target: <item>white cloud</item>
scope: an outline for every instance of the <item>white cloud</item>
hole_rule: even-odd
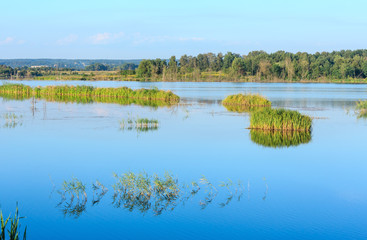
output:
[[[0,41],[0,45],[10,44],[10,43],[14,42],[15,39],[12,37],[6,37],[4,40]]]
[[[74,42],[78,40],[78,36],[74,34],[71,34],[65,37],[66,38],[59,39],[56,43],[59,45],[66,45]]]
[[[124,37],[124,33],[123,32],[115,33],[109,33],[105,32],[107,33],[99,33],[90,37],[91,42],[94,44],[105,44],[113,42],[118,39],[120,39]]]

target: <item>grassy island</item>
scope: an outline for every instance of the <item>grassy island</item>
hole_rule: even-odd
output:
[[[65,101],[76,99],[81,99],[81,101],[86,101],[96,99],[102,102],[112,102],[118,99],[124,99],[150,101],[162,101],[168,103],[178,103],[181,98],[170,91],[167,91],[155,89],[141,89],[133,90],[127,87],[111,88],[101,88],[89,86],[57,86],[35,87],[34,88],[21,84],[11,84],[7,83],[0,86],[0,96],[22,98],[33,97],[51,99],[65,99]]]
[[[311,129],[312,120],[309,116],[303,115],[296,111],[289,110],[283,109],[277,109],[265,108],[260,110],[252,112],[250,120],[250,128],[253,129],[272,130],[295,131],[310,131]]]
[[[226,97],[222,102],[222,104],[227,106],[232,105],[240,106],[255,107],[271,107],[271,102],[267,99],[264,97],[257,94],[238,94],[234,95],[231,95]]]

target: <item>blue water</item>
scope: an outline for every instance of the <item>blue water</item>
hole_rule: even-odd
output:
[[[51,102],[39,100],[32,106],[32,99],[23,101],[0,99],[0,116],[10,112],[22,117],[14,128],[6,127],[6,119],[0,117],[0,204],[4,215],[14,211],[17,201],[22,217],[22,226],[28,225],[28,239],[360,239],[367,239],[367,167],[366,152],[367,120],[357,118],[353,108],[358,99],[367,99],[367,85],[254,83],[160,83],[103,81],[99,82],[24,81],[21,83],[33,86],[63,84],[79,85],[84,84],[103,87],[127,86],[133,88],[151,88],[170,89],[182,98],[180,106],[154,108],[135,105],[127,106],[103,103],[84,104]],[[129,171],[163,175],[167,170],[182,183],[197,181],[204,175],[219,189],[217,198],[203,210],[199,204],[205,195],[199,195],[156,217],[151,211],[144,213],[113,207],[112,202],[114,173],[122,174]],[[259,93],[269,98],[274,106],[296,110],[314,117],[311,141],[297,146],[274,148],[259,145],[251,141],[248,114],[228,111],[219,103],[226,95],[243,92]],[[57,192],[61,187],[62,181],[76,177],[88,186],[88,200],[85,211],[78,217],[64,216],[59,205],[60,196]],[[159,130],[144,132],[121,130],[119,120],[137,116],[159,119]],[[228,179],[243,181],[245,188],[241,199],[234,198],[225,208],[219,205],[228,195],[225,189],[218,187],[219,183]],[[97,206],[91,206],[93,192],[90,185],[97,179],[110,189]]]

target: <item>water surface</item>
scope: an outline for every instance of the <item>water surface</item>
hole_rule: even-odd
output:
[[[5,119],[1,117],[0,140],[1,157],[0,178],[0,204],[4,213],[13,212],[17,201],[22,215],[27,216],[22,225],[28,225],[28,239],[226,239],[367,239],[367,199],[366,150],[367,120],[357,118],[353,110],[356,100],[367,99],[367,85],[256,83],[178,83],[54,81],[21,81],[30,86],[64,84],[78,85],[83,84],[104,87],[128,86],[132,88],[153,87],[171,90],[182,98],[180,105],[171,107],[150,107],[101,103],[84,104],[26,100],[22,101],[0,98],[0,116],[10,112],[22,117],[16,126],[6,125]],[[200,204],[205,195],[199,195],[158,216],[150,211],[143,213],[115,207],[112,203],[114,173],[122,174],[129,171],[163,175],[167,170],[184,184],[199,180],[203,175],[219,188],[219,194],[215,200],[203,210]],[[285,107],[314,117],[311,138],[307,137],[293,146],[270,147],[251,140],[248,113],[230,112],[219,103],[226,95],[244,92],[262,94],[269,98],[275,107]],[[59,190],[63,181],[76,177],[88,186],[88,201],[79,217],[64,215],[61,208],[56,206],[60,200]],[[120,121],[133,117],[143,117],[159,119],[159,127],[153,131],[120,130]],[[228,178],[235,182],[242,180],[245,190],[240,200],[235,198],[225,207],[220,205],[229,194],[225,189],[217,186]],[[91,184],[97,179],[110,189],[98,205],[92,206],[92,193]]]

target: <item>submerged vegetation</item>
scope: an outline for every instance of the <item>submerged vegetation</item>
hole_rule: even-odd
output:
[[[358,118],[367,118],[367,100],[361,101],[363,100],[361,100],[356,103],[356,111],[358,114]]]
[[[257,94],[237,94],[235,95],[231,95],[226,97],[222,102],[223,105],[228,106],[235,106],[254,107],[271,107],[271,102],[267,99],[264,97]]]
[[[297,146],[301,144],[305,144],[311,141],[311,132],[307,131],[277,131],[267,130],[251,129],[250,132],[251,140],[255,143],[267,147],[279,148],[284,147]]]
[[[25,217],[20,217],[18,208],[17,206],[15,213],[13,217],[10,215],[5,219],[1,210],[0,211],[0,220],[1,224],[0,235],[0,240],[20,240],[21,238],[21,234],[20,229],[21,227],[20,220]],[[26,227],[23,233],[23,240],[26,240],[27,227]],[[10,228],[8,228],[8,227],[8,222],[10,226]]]
[[[296,111],[289,110],[283,109],[277,109],[266,108],[259,110],[251,112],[250,125],[250,129],[274,130],[291,131],[311,131],[312,120],[309,116],[303,115]]]
[[[155,88],[153,89],[141,89],[133,90],[127,87],[109,88],[101,88],[89,86],[70,86],[66,85],[62,86],[54,86],[38,87],[32,88],[22,84],[13,84],[7,83],[0,86],[0,96],[10,97],[9,96],[23,97],[52,98],[58,98],[63,99],[74,98],[81,99],[81,101],[91,99],[98,99],[101,101],[112,101],[115,99],[135,99],[149,101],[162,101],[168,103],[178,103],[180,99],[179,97],[170,91],[159,90]]]
[[[248,195],[250,192],[250,182],[245,186],[240,180],[236,183],[229,179],[216,185],[203,176],[197,182],[193,181],[189,184],[181,183],[178,178],[166,172],[162,177],[156,174],[150,175],[144,172],[138,173],[129,172],[122,174],[113,174],[115,182],[112,186],[113,191],[112,200],[112,205],[117,208],[122,208],[131,211],[138,211],[144,214],[151,213],[154,215],[159,215],[166,211],[171,211],[181,204],[184,205],[188,200],[192,200],[196,195],[198,198],[198,204],[202,210],[210,205],[215,204],[221,207],[226,207],[234,198],[239,202],[247,187]],[[61,208],[64,215],[77,218],[86,211],[88,199],[87,196],[87,186],[75,177],[68,181],[64,181],[61,188],[58,192],[61,196],[61,200],[57,207]],[[107,194],[108,190],[101,182],[97,181],[92,183],[93,199],[90,206],[94,206],[100,202],[103,197]],[[221,191],[224,194],[220,195]]]

